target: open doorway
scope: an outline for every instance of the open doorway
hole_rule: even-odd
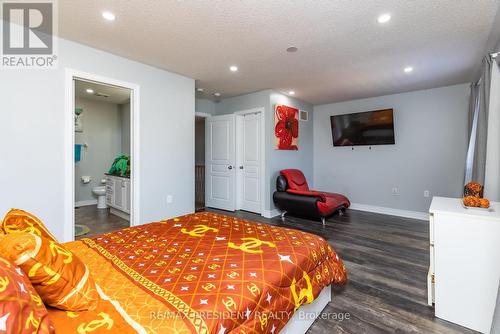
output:
[[[78,78],[74,78],[74,218],[74,233],[75,239],[97,235],[128,227],[130,226],[130,218],[132,198],[131,194],[132,188],[131,169],[132,149],[132,130],[131,126],[132,112],[131,103],[132,93],[131,89]]]
[[[196,116],[195,119],[195,210],[198,211],[205,209],[205,117],[201,116]]]

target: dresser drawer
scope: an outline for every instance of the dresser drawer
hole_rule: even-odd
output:
[[[428,301],[428,305],[432,307],[435,302],[435,277],[434,272],[429,269],[427,277]]]
[[[430,260],[430,265],[429,267],[431,272],[434,273],[435,271],[435,252],[434,245],[430,245],[429,249],[430,251],[430,255],[429,262]]]
[[[430,213],[429,218],[429,239],[430,245],[434,245],[434,214]]]
[[[428,302],[428,305],[431,306],[434,304],[435,300],[435,256],[434,245],[430,245],[429,249],[430,251],[430,257],[429,259],[430,263],[427,278]]]

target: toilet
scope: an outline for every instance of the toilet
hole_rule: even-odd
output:
[[[98,200],[97,207],[99,209],[104,209],[108,208],[107,204],[106,203],[106,188],[105,183],[106,181],[104,178],[102,181],[101,179],[101,184],[103,184],[105,185],[94,187],[92,190],[93,194],[97,196]]]

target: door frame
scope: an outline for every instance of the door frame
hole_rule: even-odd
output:
[[[208,113],[200,112],[195,112],[195,117],[199,117],[206,118],[213,116],[215,116]]]
[[[196,121],[196,117],[204,118],[205,123],[206,125],[207,118],[214,116],[208,113],[202,112],[195,112],[195,123]],[[205,137],[205,149],[204,147],[205,155],[205,169],[206,167],[206,159],[207,161],[206,154],[207,150],[206,141],[206,135]],[[205,183],[205,199],[204,197],[205,204],[205,208],[207,207],[206,204],[206,181]],[[196,206],[196,193],[194,195],[195,199],[194,204]],[[196,184],[193,184],[193,188],[195,189],[195,193],[196,191]],[[196,134],[195,136],[195,148],[196,146]],[[196,175],[194,178],[194,182],[196,182]],[[205,180],[206,178],[206,170],[205,172]],[[194,211],[196,211],[196,207],[194,209]],[[205,130],[206,132],[206,127]],[[195,164],[196,166],[196,161]]]
[[[131,114],[130,138],[131,142],[131,195],[130,218],[130,226],[135,226],[140,224],[140,198],[139,194],[140,182],[140,86],[136,84],[77,70],[66,68],[65,73],[65,86],[64,147],[65,172],[64,177],[65,182],[64,191],[65,200],[64,213],[63,234],[65,242],[75,240],[74,230],[75,222],[75,174],[74,167],[75,163],[74,158],[75,152],[74,148],[75,142],[74,119],[75,97],[74,80],[80,80],[100,83],[130,89],[131,93],[131,106],[130,110]]]
[[[265,188],[266,172],[265,168],[266,164],[265,157],[266,157],[265,150],[266,147],[265,142],[266,133],[265,110],[264,106],[263,107],[255,108],[233,112],[236,117],[235,126],[235,151],[236,149],[235,163],[236,167],[242,164],[240,148],[240,144],[242,143],[242,132],[238,123],[241,125],[241,117],[247,114],[253,114],[260,113],[260,131],[261,135],[259,139],[260,145],[260,196],[260,212],[257,213],[264,217],[265,207]],[[237,174],[235,185],[236,186],[235,195],[235,210],[241,210],[240,204],[241,186],[240,179]],[[240,169],[236,169],[237,172]]]

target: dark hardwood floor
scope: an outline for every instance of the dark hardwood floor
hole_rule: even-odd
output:
[[[200,202],[196,201],[195,204],[195,211],[201,211],[205,209],[205,204],[204,202]]]
[[[90,228],[90,232],[82,236],[76,237],[77,240],[82,238],[89,237],[129,227],[129,222],[117,216],[110,214],[108,209],[97,209],[96,204],[91,206],[86,206],[75,208],[75,223],[78,224],[85,225]]]
[[[323,312],[345,316],[343,320],[317,320],[307,333],[350,333],[354,334],[365,333],[373,334],[380,333],[476,333],[470,330],[434,317],[434,310],[427,305],[427,295],[426,280],[429,262],[428,222],[359,211],[350,210],[343,216],[336,215],[328,220],[325,228],[320,222],[291,217],[287,217],[284,222],[279,218],[267,219],[255,214],[240,211],[235,213],[209,209],[211,211],[275,225],[294,228],[322,236],[332,245],[344,262],[348,270],[349,280],[346,286],[334,289],[334,297]],[[330,319],[340,317],[333,315]]]

